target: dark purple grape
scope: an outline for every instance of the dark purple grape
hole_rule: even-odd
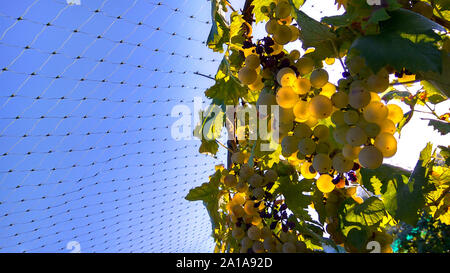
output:
[[[295,223],[290,221],[287,221],[287,225],[290,229],[294,229],[295,227]]]
[[[334,179],[333,177],[332,183],[336,185],[341,179],[341,177],[339,173]]]
[[[282,224],[282,228],[283,232],[288,232],[289,230],[288,226],[284,224]]]
[[[281,218],[283,219],[287,219],[288,218],[286,210],[285,212],[284,210],[281,214]]]
[[[287,205],[284,203],[280,206],[280,210],[286,210],[287,209]]]
[[[353,171],[355,171],[359,169],[360,167],[360,165],[359,164],[355,162],[352,168]]]
[[[253,47],[254,45],[252,42],[248,41],[244,41],[242,48],[244,49]]]
[[[257,46],[255,50],[257,54],[261,55],[261,53],[262,55],[264,51],[264,47],[259,45],[260,46]]]
[[[350,73],[347,71],[346,71],[342,73],[342,75],[345,79],[346,78],[350,77]]]
[[[290,60],[286,58],[282,60],[279,66],[279,68],[289,67],[290,65]]]
[[[270,225],[270,229],[273,230],[276,228],[277,224],[278,223],[274,221],[274,223],[273,221]]]

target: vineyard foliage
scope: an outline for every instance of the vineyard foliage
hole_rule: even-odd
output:
[[[416,105],[426,106],[433,117],[428,123],[439,133],[446,136],[450,130],[449,113],[436,113],[435,105],[448,102],[450,92],[450,0],[421,1],[383,0],[379,6],[365,0],[337,0],[338,8],[346,10],[342,15],[325,17],[317,21],[301,10],[304,0],[248,0],[238,10],[225,0],[211,0],[213,25],[206,41],[209,48],[224,55],[215,77],[215,83],[204,94],[211,99],[211,105],[201,113],[201,120],[193,134],[201,139],[200,152],[215,155],[220,147],[229,150],[228,166],[217,166],[209,181],[191,190],[185,198],[191,201],[203,201],[211,219],[216,252],[262,253],[267,252],[321,252],[327,246],[342,252],[370,252],[367,246],[372,241],[379,243],[381,252],[391,252],[396,230],[401,225],[416,226],[422,214],[444,226],[450,225],[450,150],[448,146],[427,144],[419,154],[416,166],[411,171],[382,162],[396,154],[398,137],[416,111]],[[247,123],[237,122],[236,116],[226,114],[230,106],[236,109],[257,109],[257,117],[250,115]],[[327,67],[335,62],[343,68],[342,78],[335,84],[331,83]],[[264,138],[250,125],[253,121],[269,128],[269,137]],[[265,37],[255,38],[252,30],[259,23],[266,31]],[[226,143],[219,142],[225,131],[230,140]],[[409,111],[405,112],[394,101],[407,105]],[[419,88],[418,92],[408,92],[411,87]],[[261,149],[265,143],[273,149]],[[299,47],[290,50],[292,42]],[[396,90],[401,85],[408,91]],[[450,252],[448,248],[439,248],[444,252]]]

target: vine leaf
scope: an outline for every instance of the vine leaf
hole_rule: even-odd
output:
[[[442,53],[442,71],[441,73],[435,72],[423,72],[419,75],[423,76],[421,77],[431,83],[432,85],[448,98],[449,96],[450,98],[450,54],[448,53]]]
[[[209,48],[216,52],[224,52],[223,44],[230,40],[230,28],[223,15],[223,11],[222,9],[223,5],[222,0],[211,0],[211,10],[212,26],[209,34],[207,39],[207,43]]]
[[[431,126],[436,130],[442,135],[446,135],[446,134],[450,133],[450,123],[448,122],[436,120],[429,120],[429,121],[428,125]]]
[[[428,175],[433,165],[431,160],[432,144],[428,143],[426,147],[421,151],[419,159],[408,180],[403,174],[400,179],[390,180],[387,186],[387,190],[382,197],[387,210],[395,219],[400,220],[406,223],[414,226],[418,220],[418,211],[425,205],[424,195],[432,190],[431,186],[429,183]]]
[[[429,82],[425,81],[421,81],[423,88],[426,92],[427,98],[428,101],[433,104],[437,104],[445,101],[448,99],[447,97],[441,94],[439,90]]]
[[[221,218],[218,210],[219,208],[219,201],[221,197],[222,193],[219,188],[221,176],[221,170],[217,170],[210,178],[210,181],[190,190],[185,199],[189,201],[202,201],[206,208],[211,219],[212,227],[213,230],[220,226]]]
[[[306,49],[310,47],[319,47],[322,43],[326,42],[328,43],[336,39],[336,34],[332,33],[330,28],[326,25],[319,22],[310,17],[305,13],[297,8],[295,8],[295,12],[294,17],[296,21],[301,29],[300,39],[301,39],[303,48]],[[291,5],[295,6],[291,0]]]
[[[201,140],[201,144],[199,148],[199,153],[211,155],[216,155],[218,151],[219,146],[216,141],[212,140],[210,141],[203,139]]]
[[[306,195],[302,192],[310,191],[312,180],[308,180],[304,179],[299,182],[293,181],[287,176],[284,176],[279,178],[279,185],[277,189],[277,193],[281,194],[285,197],[285,201],[288,207],[295,215],[297,217],[303,220],[307,220],[312,221],[311,217],[308,213],[307,208],[312,201],[312,197],[310,195]]]
[[[363,168],[360,170],[361,178],[361,182],[365,188],[377,195],[381,195],[386,193],[389,182],[390,183],[393,181],[398,181],[407,180],[410,175],[410,171],[404,169],[399,167],[388,164],[384,164],[376,169],[369,169]]]

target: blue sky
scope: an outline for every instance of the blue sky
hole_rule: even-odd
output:
[[[201,95],[212,81],[192,73],[214,74],[221,57],[211,52],[203,43],[209,31],[210,10],[209,2],[202,0],[164,1],[162,5],[156,5],[157,1],[137,0],[97,0],[81,1],[81,6],[68,5],[62,0],[28,0],[12,2],[2,0],[0,7],[0,67],[5,69],[0,72],[0,214],[0,252],[70,252],[66,247],[70,241],[79,241],[82,252],[206,252],[212,251],[209,217],[200,202],[188,202],[183,199],[189,189],[206,181],[218,160],[198,154],[198,140],[174,141],[170,135],[170,125],[177,119],[170,116],[173,106],[184,103],[193,108],[192,97]]]

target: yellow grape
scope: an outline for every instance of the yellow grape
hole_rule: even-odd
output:
[[[245,60],[245,66],[251,69],[254,69],[259,68],[260,64],[260,59],[258,55],[256,54],[251,54],[247,56]]]
[[[244,195],[240,193],[237,193],[233,196],[232,201],[232,202],[236,204],[243,205],[245,202],[245,195]]]
[[[301,75],[305,75],[311,73],[314,67],[314,62],[311,58],[307,57],[302,57],[297,61],[295,65],[298,71]]]
[[[320,124],[316,126],[313,131],[313,135],[316,137],[320,140],[326,140],[329,136],[329,129],[326,125]]]
[[[290,41],[290,42],[294,42],[295,41],[299,38],[300,32],[300,31],[297,27],[293,25],[289,25],[290,31],[291,29],[292,37]],[[296,60],[297,59],[300,57],[300,53],[297,58],[292,58]]]
[[[386,158],[394,156],[397,150],[397,142],[394,136],[388,133],[380,133],[375,139],[374,146],[380,150],[383,155],[383,157],[387,157]]]
[[[320,173],[326,173],[331,169],[332,163],[332,162],[328,155],[322,154],[318,154],[314,156],[313,163],[313,168]]]
[[[349,98],[349,105],[356,109],[362,108],[368,105],[369,104],[371,99],[370,92],[366,91],[362,86],[355,86],[355,87],[351,89],[348,96]]]
[[[259,241],[255,241],[252,246],[252,249],[254,253],[264,253],[265,251],[264,247],[263,242]]]
[[[282,87],[278,89],[276,96],[277,103],[283,108],[293,108],[299,99],[298,95],[295,93],[292,87]]]
[[[231,207],[231,213],[238,218],[242,217],[245,213],[246,213],[244,208],[241,205],[237,204],[236,204]]]
[[[334,84],[327,82],[322,88],[320,95],[323,95],[329,98],[330,98],[335,94],[336,90],[336,86]]]
[[[296,245],[294,243],[290,242],[285,242],[282,246],[282,252],[285,253],[295,253],[296,251]]]
[[[381,101],[381,98],[380,97],[377,93],[373,92],[370,92],[371,98],[371,102],[372,102],[379,101],[377,102]]]
[[[332,102],[335,107],[339,108],[343,108],[347,107],[348,103],[348,96],[345,92],[339,91],[335,93],[331,96],[331,98]]]
[[[329,154],[331,146],[329,142],[327,141],[321,141],[319,140],[316,146],[316,153],[318,153]]]
[[[289,56],[294,60],[296,60],[300,58],[300,51],[299,51],[295,49],[293,50],[289,53]]]
[[[346,114],[343,111],[339,110],[334,112],[333,112],[331,116],[331,120],[334,124],[338,126],[347,124],[345,122],[344,115]]]
[[[293,85],[294,91],[298,94],[303,95],[308,93],[310,91],[311,87],[311,83],[309,79],[303,78],[296,78],[293,82],[292,87]]]
[[[309,103],[309,107],[312,116],[318,119],[323,119],[328,117],[332,114],[333,107],[332,103],[330,99],[322,95],[317,95],[312,98]]]
[[[344,156],[342,153],[339,153],[335,155],[332,160],[332,165],[335,170],[339,173],[344,173],[348,172],[352,169],[354,164],[353,161],[345,157]]]
[[[244,206],[244,210],[247,215],[257,215],[258,213],[258,208],[255,207],[255,205],[254,201],[250,200],[249,200],[245,202]]]
[[[306,179],[314,179],[317,174],[318,173],[314,170],[315,171],[311,172],[312,163],[308,162],[304,162],[301,166],[301,175]]]
[[[262,90],[264,87],[264,82],[263,84],[262,79],[261,74],[260,76],[258,73],[257,78],[254,83],[253,83],[249,85],[248,84],[249,89],[253,91]]]
[[[248,186],[247,183],[246,183],[243,181],[239,181],[236,186],[236,190],[240,193],[243,193],[247,191],[248,190]]]
[[[261,72],[261,75],[263,79],[267,79],[271,80],[273,79],[273,75],[271,69],[269,68],[263,68]]]
[[[346,139],[347,143],[353,146],[360,146],[364,144],[367,140],[367,136],[363,129],[359,127],[355,126],[348,129],[346,136]]]
[[[300,123],[294,128],[293,133],[293,135],[298,138],[300,139],[303,138],[308,138],[312,135],[312,131],[310,127],[304,123]]]
[[[314,153],[316,148],[316,144],[312,139],[308,138],[302,138],[298,143],[298,151],[304,155],[310,155]]]
[[[367,87],[368,91],[378,93],[384,92],[389,86],[389,75],[386,71],[382,70],[375,74],[373,74],[367,78]]]
[[[329,175],[327,174],[323,174],[317,179],[316,183],[317,187],[320,191],[324,193],[328,193],[334,190],[335,186],[332,181],[333,178]]]
[[[279,70],[276,77],[279,84],[284,87],[285,86],[292,86],[293,83],[296,79],[296,75],[293,69],[289,68],[290,67],[286,67]]]
[[[315,117],[311,115],[310,115],[309,119],[305,122],[303,122],[311,128],[317,125],[318,123],[318,119]]]
[[[292,9],[290,3],[286,1],[282,1],[278,3],[275,9],[275,14],[278,19],[282,19],[287,17],[290,16],[291,10]]]
[[[249,185],[250,185],[256,188],[257,187],[258,187],[262,186],[263,182],[263,177],[261,175],[257,174],[253,174],[248,180]]]
[[[264,174],[264,182],[267,183],[275,182],[278,178],[278,175],[276,171],[271,169],[267,170]]]
[[[368,123],[364,128],[364,130],[366,133],[368,137],[375,138],[381,131],[381,129],[379,125],[375,123]]]
[[[243,239],[245,235],[245,231],[242,228],[238,227],[234,226],[236,227],[233,227],[232,232],[232,237],[238,240],[239,240]]]
[[[383,121],[381,120],[387,119],[386,118],[388,114],[388,108],[381,102],[377,101],[369,103],[363,110],[363,115],[366,121],[370,122],[375,123],[378,121]]]
[[[275,42],[274,45],[271,46],[274,51],[270,54],[275,55],[276,55],[280,54],[283,50],[283,46]]]
[[[364,69],[365,65],[365,62],[363,58],[359,56],[354,56],[348,61],[347,66],[349,69],[352,75],[356,74],[360,72]]]
[[[274,34],[273,35],[273,39],[277,44],[284,45],[288,43],[289,43],[293,36],[291,30],[288,26],[284,25],[280,25],[276,30]]]
[[[381,165],[383,161],[383,155],[381,151],[377,148],[374,146],[366,146],[360,151],[359,156],[359,161],[362,166],[369,169],[375,169],[381,166]]]
[[[256,103],[257,109],[259,109],[259,107],[265,105],[267,110],[265,114],[259,112],[259,117],[262,118],[266,118],[268,115],[272,104],[273,105],[277,105],[276,99],[275,95],[265,92],[261,92]]]
[[[312,86],[316,88],[320,88],[322,87],[328,82],[329,78],[328,72],[325,70],[320,68],[315,70],[311,73],[310,79]]]
[[[279,24],[276,19],[271,19],[266,23],[265,28],[266,32],[269,34],[274,34],[276,31],[279,25]]]
[[[398,124],[403,118],[403,111],[401,107],[395,104],[389,104],[387,105],[388,111],[388,116],[387,118],[391,120],[396,124]]]
[[[247,234],[248,238],[254,241],[259,240],[261,236],[261,231],[258,227],[254,226],[252,226],[248,229]]]
[[[394,123],[394,122],[389,119],[386,119],[377,123],[378,124],[380,128],[380,132],[385,132],[393,135],[396,131],[397,128],[396,127]]]
[[[253,240],[249,239],[251,238],[245,237],[241,240],[240,245],[241,243],[241,248],[244,249],[245,252],[243,253],[246,253],[248,249],[252,247],[253,243]]]
[[[257,200],[261,200],[264,196],[265,193],[263,188],[262,187],[258,187],[254,189],[253,188],[252,194],[256,199]]]
[[[231,159],[233,163],[239,164],[243,164],[245,160],[245,157],[243,153],[241,152],[236,152],[232,154]]]
[[[352,125],[357,124],[360,118],[359,112],[358,112],[354,110],[349,110],[345,112],[344,113],[344,120],[347,125]]]
[[[326,64],[329,65],[333,65],[335,62],[335,58],[326,58],[325,61]]]
[[[284,137],[281,143],[282,151],[284,154],[291,155],[297,151],[298,149],[299,138],[295,136],[288,136]]]
[[[272,253],[276,251],[276,240],[271,237],[265,237],[264,240],[263,244],[265,249],[270,253]]]
[[[346,136],[349,129],[349,126],[345,125],[341,125],[337,127],[336,128],[333,132],[333,136],[338,143],[341,144],[345,144],[347,143]]]
[[[294,105],[293,112],[295,116],[295,120],[299,122],[304,122],[308,120],[310,113],[308,107],[309,107],[309,103],[308,102],[303,100],[300,100]]]
[[[283,123],[290,124],[294,122],[295,117],[292,108],[279,108],[279,114],[280,122]],[[292,125],[291,128],[289,129],[292,129]]]
[[[342,149],[342,152],[343,156],[351,160],[354,160],[358,158],[359,153],[361,149],[361,147],[356,147],[349,144],[345,144]]]
[[[233,187],[237,185],[237,180],[235,175],[229,174],[225,176],[224,180],[224,184],[228,187]]]
[[[255,70],[247,67],[244,67],[240,69],[238,73],[238,79],[240,80],[242,84],[247,85],[251,84],[256,81],[257,77],[257,74]]]

